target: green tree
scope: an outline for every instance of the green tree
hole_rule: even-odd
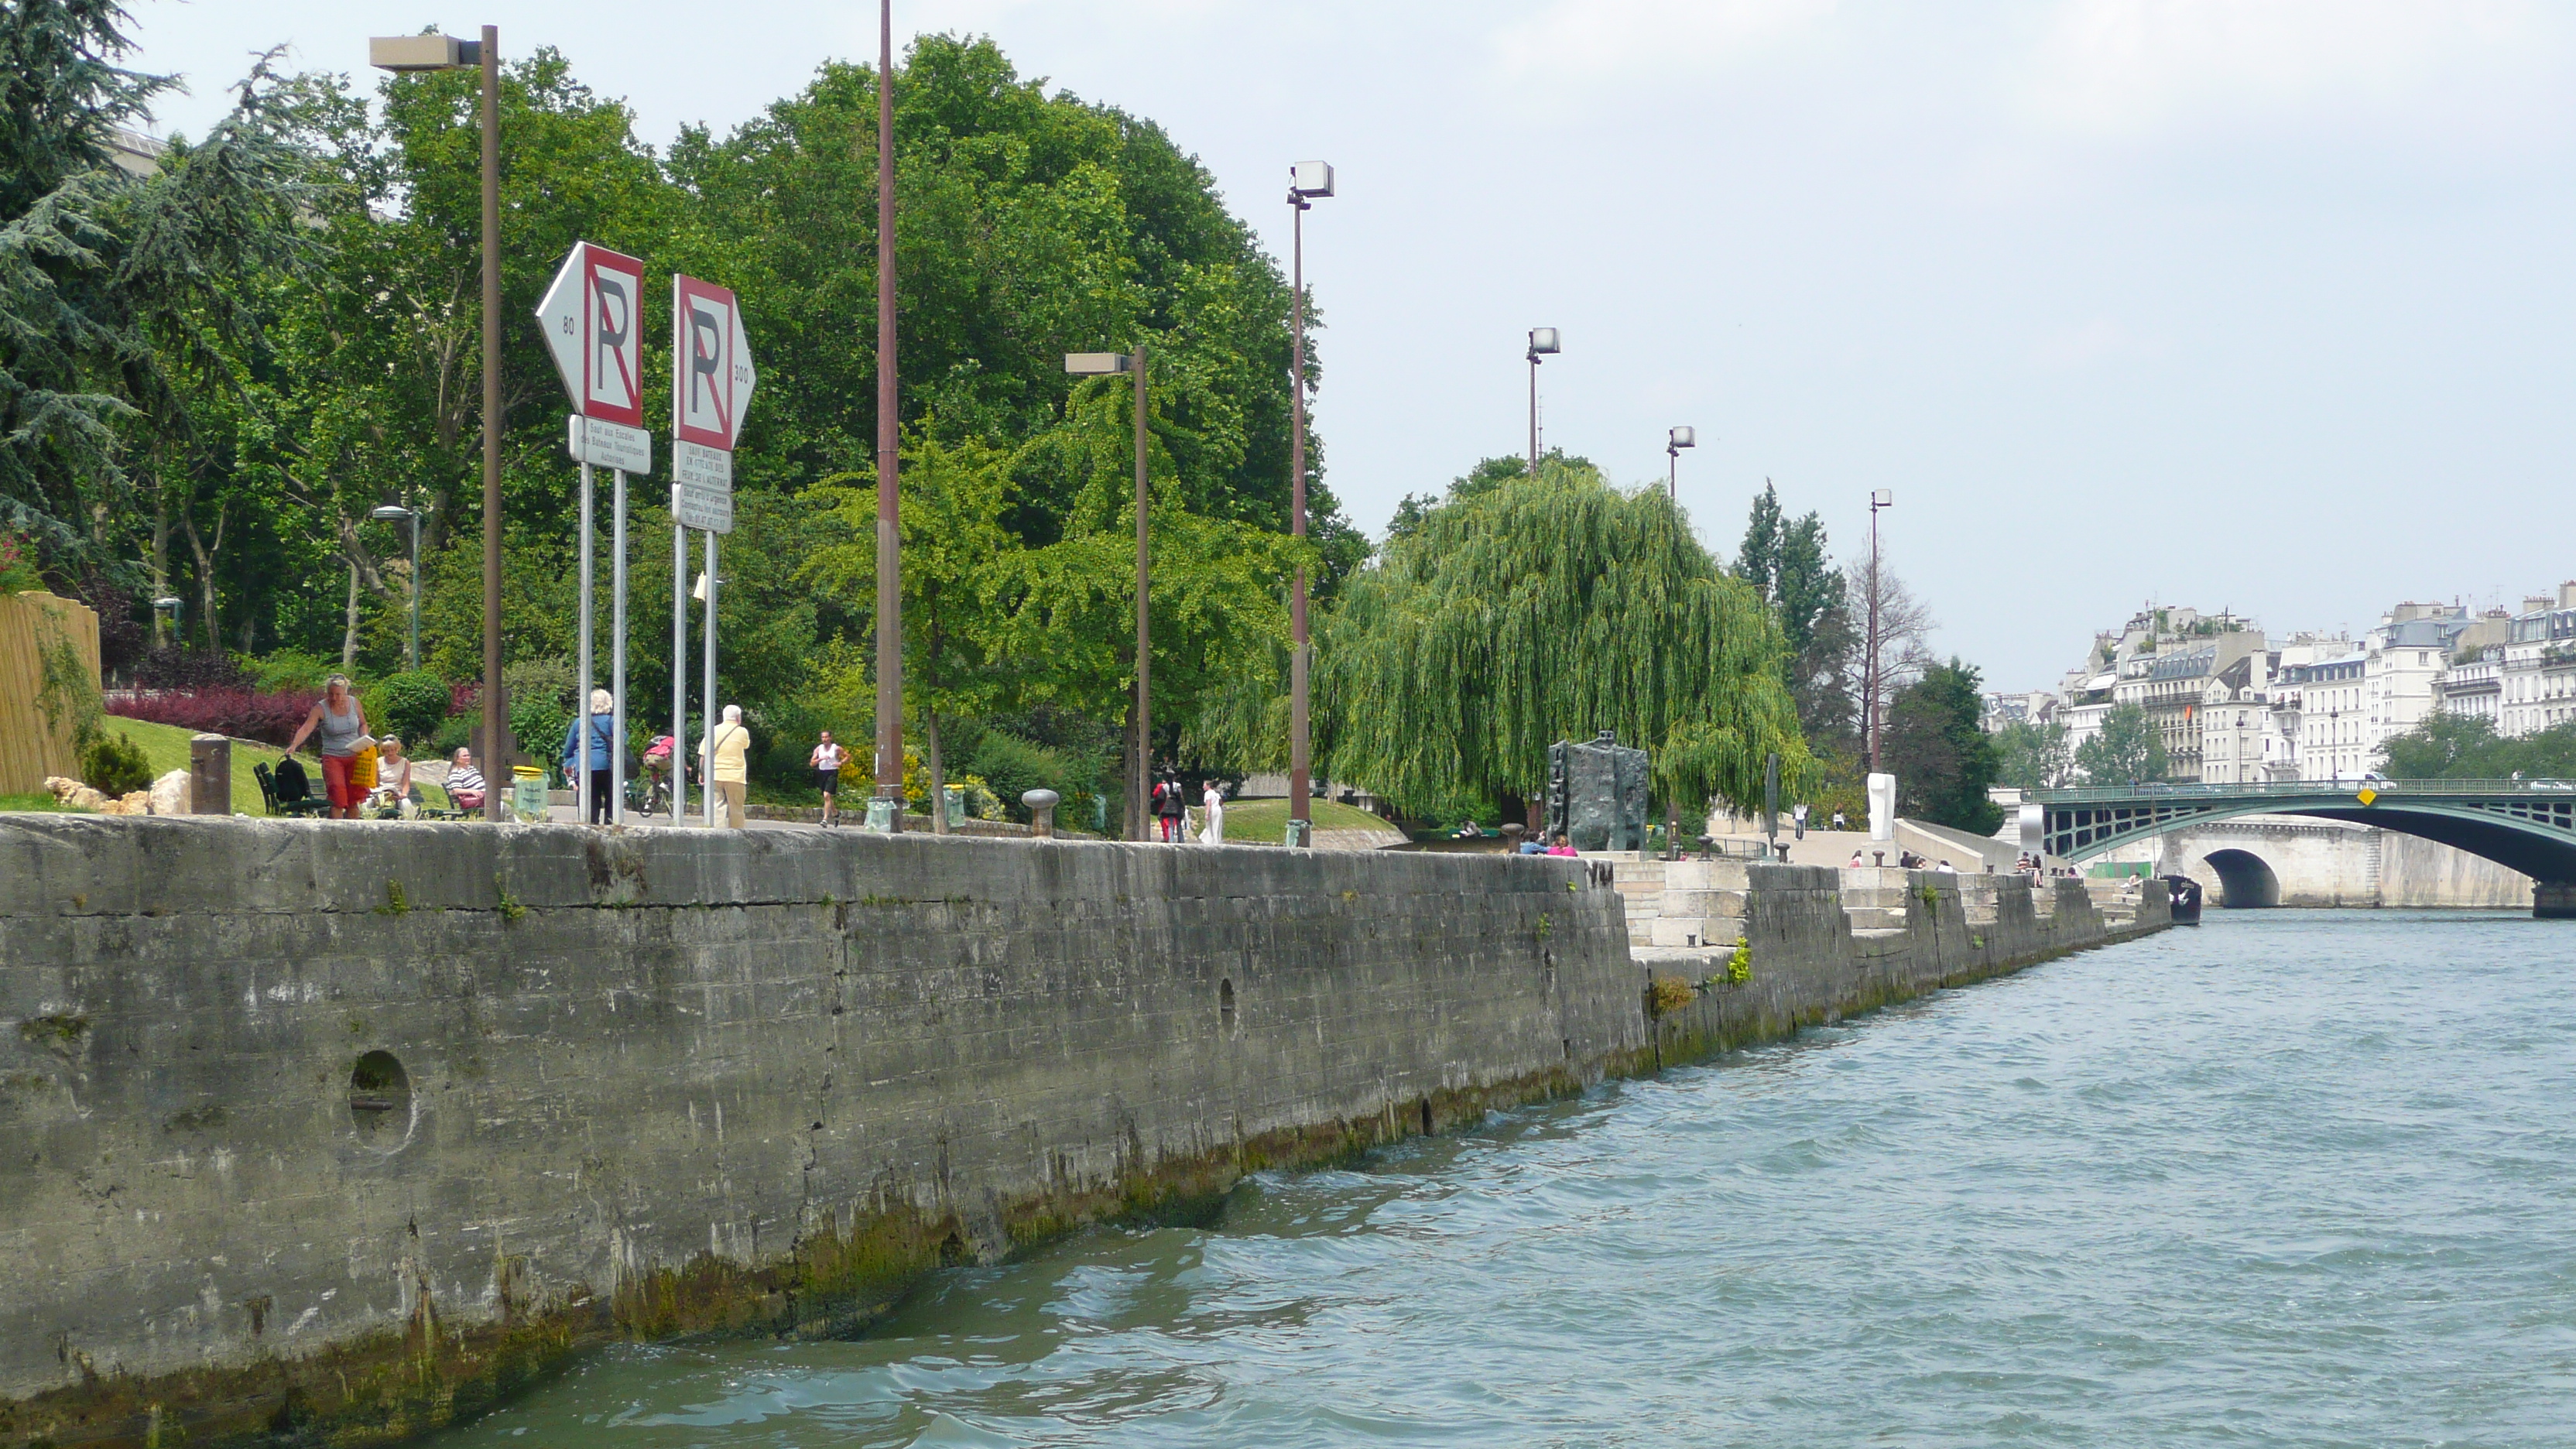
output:
[[[1982,699],[1980,673],[1954,656],[1947,664],[1934,665],[1893,697],[1882,741],[1883,764],[1899,779],[1900,810],[1918,818],[1985,836],[2001,824],[2001,811],[1985,793],[1997,778],[1998,765],[1992,739],[1981,727]]]
[[[1353,579],[1319,636],[1318,695],[1330,774],[1367,783],[1410,810],[1462,797],[1537,796],[1545,785],[1547,745],[1606,729],[1651,751],[1657,794],[1695,810],[1716,797],[1744,806],[1760,799],[1765,755],[1778,751],[1793,789],[1809,765],[1779,668],[1780,636],[1759,599],[1694,542],[1685,518],[1656,487],[1622,494],[1592,470],[1546,459],[1537,478],[1518,478],[1427,512],[1418,529]]]
[[[2120,786],[2165,780],[2169,770],[2168,755],[2159,730],[2142,707],[2134,703],[2117,704],[2106,713],[2100,730],[2077,747],[2073,763],[2087,784],[2099,787]]]
[[[2071,765],[2064,726],[2054,722],[2039,724],[2028,721],[2014,721],[1993,732],[1993,742],[1998,764],[1996,783],[2029,791],[2056,787],[2066,782]]]

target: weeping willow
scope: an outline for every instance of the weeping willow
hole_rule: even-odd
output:
[[[1724,574],[1659,489],[1623,494],[1584,471],[1549,471],[1437,509],[1346,586],[1341,605],[1319,630],[1316,671],[1322,742],[1330,777],[1364,784],[1408,809],[1463,795],[1537,797],[1545,788],[1548,744],[1607,730],[1650,751],[1653,785],[1664,800],[1758,805],[1768,753],[1782,756],[1784,786],[1800,783],[1811,767],[1781,670],[1782,642],[1769,612],[1748,586]]]

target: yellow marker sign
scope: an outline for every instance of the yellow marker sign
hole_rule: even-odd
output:
[[[2379,796],[2375,790],[2364,788],[2358,792],[2356,797],[2360,804],[2366,807],[2374,805]]]

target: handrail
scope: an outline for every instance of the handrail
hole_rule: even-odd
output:
[[[2356,797],[2365,790],[2382,797],[2394,795],[2436,797],[2515,795],[2560,798],[2576,794],[2576,782],[2547,779],[2500,780],[2438,779],[2430,780],[2370,780],[2269,782],[2242,784],[2192,783],[2155,783],[2129,787],[2086,787],[2035,791],[2025,798],[2042,805],[2066,805],[2204,800],[2236,798],[2281,798]]]

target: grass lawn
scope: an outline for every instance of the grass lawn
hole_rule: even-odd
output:
[[[107,716],[102,719],[102,727],[135,743],[143,752],[155,779],[174,769],[188,769],[190,762],[190,742],[194,732],[180,727]],[[236,813],[258,816],[266,813],[251,765],[262,760],[274,768],[284,753],[271,747],[235,740],[232,751],[232,809]]]
[[[1227,844],[1283,844],[1289,803],[1285,798],[1230,802],[1225,806],[1225,831]],[[1312,800],[1310,814],[1316,830],[1343,829],[1369,829],[1396,831],[1397,826],[1369,812],[1328,800]]]

